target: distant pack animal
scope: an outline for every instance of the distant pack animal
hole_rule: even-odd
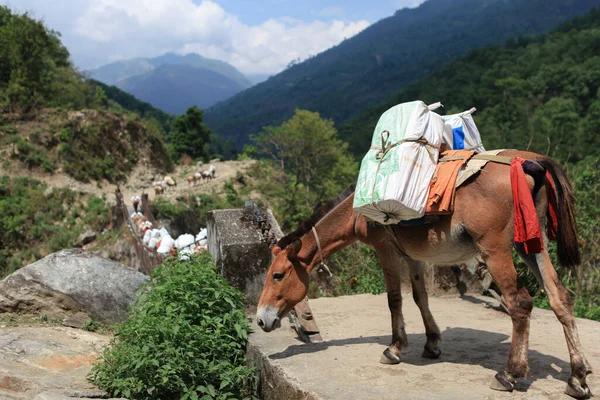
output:
[[[348,190],[315,214],[295,231],[282,238],[273,249],[274,259],[268,271],[263,291],[258,303],[257,323],[267,333],[280,326],[282,318],[307,295],[310,272],[325,259],[355,241],[360,241],[375,249],[383,270],[392,324],[392,340],[381,356],[381,363],[396,364],[401,363],[401,351],[408,346],[402,312],[401,277],[401,260],[405,260],[409,267],[413,298],[421,312],[426,332],[426,342],[422,355],[427,358],[438,358],[441,353],[439,346],[441,332],[430,311],[423,276],[423,262],[439,265],[454,265],[466,263],[479,256],[483,259],[496,284],[504,295],[512,321],[513,330],[511,347],[507,364],[492,379],[491,389],[511,392],[518,378],[525,378],[529,372],[528,354],[530,317],[534,302],[526,288],[519,284],[512,256],[513,247],[546,290],[550,305],[563,327],[570,358],[571,372],[565,393],[576,398],[590,397],[590,389],[585,379],[592,371],[580,342],[571,297],[559,278],[548,253],[547,238],[544,233],[544,246],[540,253],[528,255],[523,244],[516,244],[514,233],[514,205],[509,166],[497,163],[489,163],[470,183],[457,189],[453,214],[441,216],[437,222],[425,225],[408,226],[371,224],[353,209],[354,187]],[[574,194],[567,176],[558,163],[548,157],[522,151],[503,151],[500,155],[527,159],[538,171],[525,178],[535,206],[533,213],[542,228],[556,220],[557,259],[565,267],[573,267],[581,262],[574,211]],[[471,384],[465,376],[465,385]]]
[[[155,194],[156,195],[160,195],[164,193],[164,187],[162,185],[154,183],[153,187]]]
[[[202,174],[202,179],[205,180],[212,180],[213,178],[212,174],[208,171],[203,171]]]

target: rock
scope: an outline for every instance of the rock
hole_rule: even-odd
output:
[[[92,321],[91,320],[87,314],[83,313],[79,313],[68,317],[62,321],[62,325],[64,326],[81,329],[88,323]]]
[[[96,232],[92,230],[88,230],[80,235],[77,239],[74,246],[77,247],[82,247],[87,244],[90,243],[95,240],[97,236]]]
[[[0,399],[23,399],[56,400],[68,398],[105,398],[106,394],[87,381],[86,377],[90,370],[92,364],[99,356],[110,340],[108,336],[65,327],[18,327],[0,329]]]
[[[53,192],[53,187],[48,187],[43,193],[43,194],[45,198],[50,198],[48,197],[52,196]]]
[[[50,255],[11,274],[0,282],[0,312],[39,314],[62,318],[82,312],[93,319],[106,323],[120,322],[124,320],[131,306],[137,298],[137,289],[148,280],[147,276],[116,262],[102,258],[90,252],[80,249],[72,249],[58,252]]]
[[[256,305],[260,296],[264,284],[266,272],[273,258],[268,244],[263,241],[261,231],[251,224],[242,220],[246,217],[245,209],[231,209],[229,210],[213,210],[208,213],[207,227],[208,231],[208,250],[213,257],[222,274],[229,283],[244,293],[250,304]],[[270,210],[266,211],[267,221],[271,228],[271,233],[277,239],[283,236],[278,224]]]

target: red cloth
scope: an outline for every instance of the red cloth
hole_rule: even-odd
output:
[[[522,165],[526,160],[519,157],[514,157],[511,163],[510,176],[513,196],[514,216],[514,242],[523,244],[526,255],[527,254],[539,253],[543,251],[543,238],[533,198]],[[546,172],[546,177],[552,189],[548,191],[548,208],[547,212],[548,222],[547,230],[548,236],[551,240],[555,240],[558,227],[557,214],[557,200],[554,182],[549,172]]]
[[[511,163],[510,170],[511,188],[512,186],[514,213],[514,242],[523,244],[524,248],[526,254],[539,253],[543,250],[543,240],[534,202],[529,185],[527,181],[525,172],[523,170],[522,165],[526,160],[519,157],[514,157]]]

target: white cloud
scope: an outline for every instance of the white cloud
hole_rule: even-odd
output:
[[[248,25],[240,21],[238,17],[229,13],[214,1],[204,0],[197,5],[191,0],[61,0],[51,7],[48,0],[19,0],[17,4],[10,4],[19,11],[32,11],[35,18],[43,18],[50,27],[63,32],[63,39],[77,64],[86,69],[125,58],[156,56],[168,51],[183,53],[196,52],[204,56],[227,61],[246,73],[274,73],[284,68],[290,61],[319,53],[358,33],[369,25],[369,21],[346,21],[338,19],[325,22],[317,20],[308,22],[290,18],[270,19],[258,25]],[[69,15],[69,19],[61,18],[61,13]],[[330,14],[340,10],[329,10]]]

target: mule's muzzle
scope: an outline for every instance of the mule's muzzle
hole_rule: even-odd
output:
[[[277,309],[272,307],[261,307],[257,313],[257,323],[262,330],[266,332],[269,332],[280,327],[281,327],[281,319],[279,313]]]

